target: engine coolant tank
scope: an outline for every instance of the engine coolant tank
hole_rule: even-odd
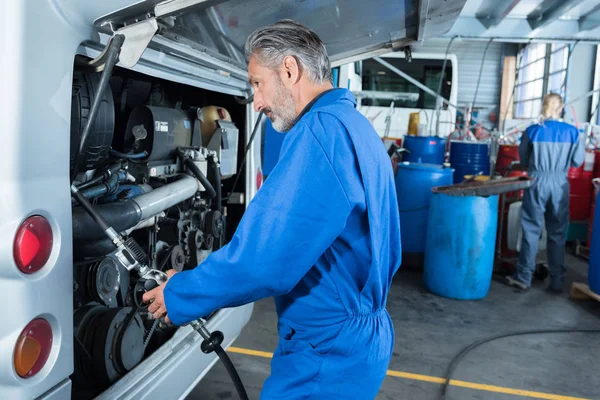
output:
[[[138,106],[133,110],[127,124],[124,147],[127,152],[138,153],[145,151],[149,154],[145,161],[154,161],[171,159],[176,156],[175,151],[178,147],[187,147],[191,145],[192,137],[192,126],[191,119],[182,110],[149,106]]]
[[[432,195],[431,187],[451,185],[453,178],[453,169],[444,169],[441,165],[425,164],[404,162],[399,164],[396,176],[396,187],[400,217],[402,251],[406,253],[424,253],[430,200]]]
[[[433,136],[428,137],[414,136],[406,135],[404,139],[404,148],[411,153],[403,153],[403,161],[418,163],[435,164],[440,165],[444,163],[445,151],[445,139]]]

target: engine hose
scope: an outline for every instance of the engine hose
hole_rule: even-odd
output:
[[[110,154],[115,157],[129,160],[133,160],[142,159],[148,156],[148,153],[145,151],[138,153],[129,154],[120,152],[115,150],[110,150]]]
[[[89,199],[99,197],[108,194],[112,194],[117,191],[120,182],[126,181],[127,176],[124,170],[120,172],[114,173],[102,184],[96,186],[88,187],[84,189],[77,187],[85,197]]]
[[[219,345],[215,346],[215,351],[230,376],[232,380],[239,397],[242,400],[248,400],[248,396],[246,392],[240,377],[235,367],[228,356],[224,349]]]
[[[207,178],[198,167],[191,158],[185,157],[183,160],[184,164],[200,182],[206,190],[211,198],[214,199],[216,198],[217,194],[214,187],[211,184]]]
[[[216,195],[212,205],[212,209],[221,212],[222,204],[222,197],[221,176],[219,166],[216,161],[214,156],[211,156],[208,160],[209,178],[214,189],[215,189]]]
[[[122,167],[122,162],[119,161],[89,181],[83,183],[77,186],[78,190],[83,190],[93,186],[100,182],[109,178],[113,174],[118,172]]]
[[[496,335],[473,343],[462,350],[453,358],[449,366],[445,377],[445,381],[440,400],[446,400],[447,392],[454,372],[460,362],[469,352],[478,347],[489,342],[499,339],[517,336],[545,334],[570,333],[600,333],[600,329],[551,329],[547,330],[534,330],[522,331]]]
[[[102,103],[102,97],[108,86],[112,71],[118,61],[120,51],[125,39],[124,35],[118,34],[111,38],[111,40],[107,50],[106,62],[92,104],[89,115],[82,133],[79,145],[74,154],[74,167],[71,173],[71,183],[74,181],[81,163],[81,155],[85,150],[88,138],[96,119],[100,107]]]
[[[103,232],[106,232],[113,229],[108,224],[104,218],[100,214],[96,212],[91,204],[87,198],[85,198],[83,194],[74,186],[72,186],[71,193],[72,193],[72,197],[76,199],[81,206],[100,227]]]

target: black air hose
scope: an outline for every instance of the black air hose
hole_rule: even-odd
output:
[[[215,159],[215,155],[208,158],[208,167],[209,179],[216,193],[212,206],[212,209],[220,212],[222,207],[222,197],[221,178],[220,169],[218,164]]]
[[[518,336],[529,335],[573,333],[587,333],[598,334],[600,333],[600,329],[550,329],[546,330],[542,329],[543,330],[533,330],[516,332],[501,334],[477,341],[466,347],[453,358],[449,366],[445,377],[445,381],[441,395],[440,400],[446,400],[447,392],[454,372],[457,366],[466,355],[468,353],[474,349],[486,343],[499,339]]]
[[[102,102],[103,93],[107,89],[113,68],[118,63],[119,54],[125,38],[123,35],[119,34],[112,37],[107,50],[106,62],[99,82],[97,91],[94,97],[87,121],[82,133],[79,145],[74,155],[74,165],[73,170],[71,173],[71,183],[74,181],[81,163],[81,155],[84,151],[86,147],[87,141],[98,114],[99,109]]]
[[[215,199],[217,195],[215,189],[206,177],[192,159],[188,157],[182,156],[182,160],[184,164],[200,182],[206,190],[209,196],[213,199]]]
[[[248,400],[248,397],[240,377],[232,362],[223,348],[219,345],[217,345],[214,350],[220,359],[231,378],[235,388],[241,400]]]

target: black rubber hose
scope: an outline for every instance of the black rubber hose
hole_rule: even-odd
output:
[[[239,397],[242,400],[248,400],[248,396],[246,392],[240,377],[238,373],[230,359],[227,354],[221,346],[217,345],[215,348],[215,352],[216,352],[232,380]]]
[[[141,214],[138,205],[132,200],[125,200],[125,201],[100,205],[94,207],[94,211],[102,216],[104,220],[118,232],[126,230],[138,224],[141,220]],[[75,207],[72,212],[73,239],[78,242],[95,240],[105,237],[105,233],[99,227],[87,212],[81,207]]]
[[[551,329],[549,330],[537,330],[523,331],[497,335],[484,339],[478,341],[466,347],[454,357],[449,366],[445,377],[445,381],[440,400],[445,400],[450,381],[455,370],[461,360],[472,350],[486,343],[499,339],[516,336],[544,334],[567,333],[600,333],[600,329]]]
[[[107,89],[114,66],[118,63],[119,54],[125,38],[122,34],[118,34],[111,39],[109,47],[108,47],[105,65],[102,73],[97,90],[94,97],[87,121],[82,133],[79,145],[74,155],[74,167],[71,173],[71,183],[74,181],[81,163],[81,154],[85,151],[86,143],[97,116],[101,104],[104,91]]]
[[[105,219],[98,213],[94,209],[94,208],[87,198],[85,198],[81,192],[77,190],[72,191],[72,195],[93,220],[99,225],[101,230],[105,232],[111,228]]]
[[[117,190],[119,181],[119,173],[114,173],[104,182],[102,184],[90,187],[84,189],[80,189],[81,194],[85,197],[89,199],[99,197],[106,194],[112,194]]]
[[[221,212],[222,206],[222,197],[221,176],[219,168],[214,156],[212,156],[208,159],[209,179],[216,193],[212,206],[212,209]]]
[[[100,173],[100,174],[89,181],[76,186],[78,190],[83,190],[87,188],[91,187],[102,181],[107,179],[113,174],[117,173],[123,166],[121,160]]]
[[[104,180],[105,178],[104,174],[102,174],[76,187],[80,190],[83,190],[91,187]]]
[[[198,167],[191,158],[184,157],[183,160],[184,164],[200,182],[204,187],[212,199],[215,199],[217,195],[215,189],[211,184],[207,178]]]

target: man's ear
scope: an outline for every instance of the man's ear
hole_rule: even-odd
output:
[[[282,67],[280,73],[282,81],[286,87],[290,88],[300,80],[302,71],[298,62],[296,58],[292,56],[287,56],[283,58]]]

